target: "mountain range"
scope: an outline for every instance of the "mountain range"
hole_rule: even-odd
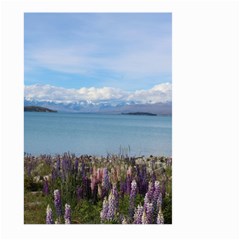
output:
[[[147,103],[145,104],[132,101],[101,101],[97,102],[85,101],[67,102],[47,101],[39,101],[32,99],[28,99],[24,98],[24,106],[36,106],[48,108],[60,112],[86,113],[103,113],[116,114],[132,112],[147,112],[160,115],[172,115],[172,102],[154,103]]]

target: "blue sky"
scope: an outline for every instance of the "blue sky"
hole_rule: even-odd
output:
[[[150,89],[159,84],[172,82],[172,22],[170,13],[73,13],[25,13],[24,18],[24,76],[25,86],[32,86],[37,84],[54,86],[60,88],[72,89],[89,88],[102,88],[106,87],[119,89],[130,92]]]

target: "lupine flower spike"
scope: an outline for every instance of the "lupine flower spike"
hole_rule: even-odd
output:
[[[65,224],[71,224],[71,209],[70,205],[66,204],[65,205],[65,213],[64,217],[65,221]]]
[[[62,213],[61,208],[61,201],[60,192],[58,189],[54,191],[54,202],[58,218],[59,216],[59,219]]]
[[[48,204],[46,212],[46,224],[54,224],[52,213],[52,210]]]

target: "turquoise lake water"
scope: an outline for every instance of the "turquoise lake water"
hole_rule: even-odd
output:
[[[128,150],[129,156],[152,155],[157,155],[172,156],[172,116],[144,116],[122,115],[85,114],[65,113],[48,113],[24,112],[24,151],[33,155],[46,154],[61,154],[68,151],[77,155],[83,154],[87,154],[99,156],[105,156],[108,154],[119,154],[121,149],[128,149],[130,145],[130,153]]]

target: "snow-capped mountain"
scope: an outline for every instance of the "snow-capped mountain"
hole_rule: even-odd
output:
[[[117,100],[111,101],[101,101],[97,102],[85,101],[68,102],[44,101],[37,101],[33,99],[28,99],[24,98],[24,106],[37,106],[49,108],[61,112],[87,112],[108,113],[115,114],[131,112],[148,112],[157,114],[170,115],[172,114],[172,102],[158,103],[152,103],[154,104],[149,103],[143,104],[138,102],[132,101],[121,101]]]

